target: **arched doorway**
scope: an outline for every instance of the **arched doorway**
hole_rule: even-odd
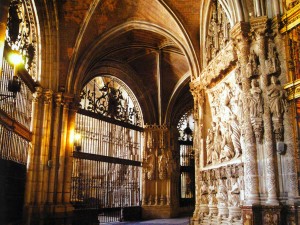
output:
[[[140,200],[141,156],[142,143],[143,119],[140,108],[136,99],[132,92],[122,81],[115,77],[111,76],[98,76],[88,82],[82,90],[81,95],[80,108],[76,116],[75,139],[75,143],[72,178],[71,201],[77,211],[89,209],[96,211],[99,215],[98,218],[100,223],[104,222],[119,221],[126,217],[128,209],[132,210],[130,216],[138,217],[132,211],[139,212]],[[82,140],[76,140],[79,134]]]
[[[177,126],[179,133],[178,143],[179,147],[180,161],[180,200],[179,198],[180,207],[194,207],[195,203],[195,164],[194,159],[193,140],[194,122],[193,115],[193,111],[189,109],[189,111],[183,114]]]

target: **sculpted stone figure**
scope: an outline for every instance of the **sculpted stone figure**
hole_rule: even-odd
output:
[[[271,83],[267,90],[267,93],[269,98],[270,106],[270,110],[272,114],[273,117],[277,117],[280,118],[282,117],[285,110],[285,105],[286,107],[285,100],[285,93],[278,80],[277,77],[273,76],[271,78]]]
[[[251,82],[250,96],[249,99],[250,117],[253,118],[261,117],[263,113],[263,105],[262,94],[262,90],[260,89],[258,81],[255,79],[254,78]]]
[[[219,117],[216,122],[212,122],[212,127],[214,134],[214,150],[218,155],[218,156],[220,155],[222,146],[221,147],[222,141],[222,137],[220,125],[220,122]]]
[[[162,153],[158,158],[158,165],[159,179],[163,180],[167,178],[168,170],[167,171],[168,167],[168,160],[167,156],[162,148]]]
[[[149,151],[146,161],[147,165],[146,167],[147,175],[148,180],[152,180],[154,179],[155,163],[155,156],[152,150],[150,148]]]
[[[221,179],[220,179],[218,187],[218,193],[217,191],[216,197],[218,201],[218,206],[227,206],[228,201],[227,188],[225,184],[225,180]]]
[[[201,204],[208,204],[208,191],[207,182],[205,181],[200,182],[202,183],[201,188]]]
[[[232,159],[234,155],[234,148],[233,143],[231,137],[231,133],[230,125],[227,123],[223,123],[222,130],[222,139],[220,159],[221,161],[228,160]]]
[[[239,157],[240,156],[242,152],[241,143],[241,131],[239,123],[235,114],[232,114],[231,119],[230,117],[230,122],[231,134],[231,138],[233,145],[235,153],[235,157]]]
[[[229,191],[228,200],[229,206],[235,206],[239,207],[240,201],[240,189],[239,184],[237,178],[233,177],[231,179],[231,190]]]
[[[209,201],[209,205],[215,205],[217,204],[216,193],[217,193],[216,191],[215,182],[211,180],[210,179],[209,189],[208,194],[209,192],[209,197],[208,195]]]

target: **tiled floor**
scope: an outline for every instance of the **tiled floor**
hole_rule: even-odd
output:
[[[189,219],[191,218],[186,217],[185,218],[181,218],[165,219],[159,219],[143,221],[129,222],[119,222],[103,223],[99,223],[102,225],[102,224],[109,225],[189,225]]]

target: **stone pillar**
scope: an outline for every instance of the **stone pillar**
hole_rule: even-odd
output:
[[[236,49],[238,53],[238,60],[241,66],[242,96],[243,94],[243,109],[244,123],[242,124],[242,128],[244,136],[245,144],[245,151],[243,152],[245,191],[245,200],[244,205],[251,205],[260,203],[258,187],[258,178],[257,157],[257,153],[254,135],[250,118],[247,101],[247,96],[249,92],[250,88],[250,82],[246,75],[246,68],[250,51],[250,47],[248,41],[249,24],[240,22],[233,27],[231,31],[231,36],[234,40]]]
[[[66,144],[65,155],[65,173],[63,197],[63,201],[66,207],[66,212],[69,212],[73,210],[73,206],[70,204],[71,184],[72,180],[71,179],[72,177],[73,159],[74,144],[72,138],[72,133],[75,129],[76,123],[75,125],[76,118],[76,114],[78,110],[79,106],[79,99],[75,98],[74,98],[71,104],[70,104],[68,120],[68,131]]]
[[[193,145],[195,157],[195,199],[196,203],[195,206],[195,210],[193,214],[193,220],[196,224],[201,220],[204,215],[208,213],[208,209],[207,204],[201,202],[201,198],[202,194],[201,190],[203,185],[208,181],[203,181],[198,177],[201,176],[201,172],[200,168],[202,168],[204,164],[203,159],[203,110],[205,99],[204,91],[200,84],[191,84],[191,91],[193,96],[194,102],[194,114],[195,126],[194,130]]]
[[[43,99],[44,101],[43,108],[42,129],[40,151],[39,161],[38,168],[38,180],[36,193],[37,199],[36,201],[38,206],[45,203],[46,196],[48,192],[48,184],[47,186],[48,178],[47,161],[49,153],[49,137],[51,125],[51,110],[52,96],[53,92],[50,90],[45,90],[43,94]]]
[[[266,46],[265,44],[266,42],[267,18],[266,16],[262,17],[258,17],[251,19],[251,26],[254,31],[256,39],[257,49],[257,55],[259,56],[261,77],[260,76],[261,82],[261,89],[263,90],[264,110],[263,116],[264,130],[264,149],[265,155],[266,177],[267,194],[268,193],[266,204],[271,205],[278,205],[279,203],[277,197],[276,177],[275,164],[275,159],[276,155],[274,154],[273,135],[270,110],[268,102],[268,96],[267,92],[268,82],[268,74],[265,61],[266,61]]]
[[[54,101],[55,101],[54,111],[53,126],[52,147],[51,155],[48,162],[48,166],[50,171],[49,180],[49,192],[47,202],[51,205],[55,204],[57,195],[55,188],[57,184],[57,171],[59,166],[58,161],[59,142],[60,138],[60,133],[55,131],[61,130],[60,129],[60,120],[62,101],[62,93],[56,93],[54,97],[55,97]]]
[[[30,224],[30,216],[33,210],[32,208],[35,203],[36,181],[37,171],[37,167],[39,159],[38,154],[40,135],[38,131],[39,126],[40,122],[39,112],[39,104],[42,94],[42,87],[36,87],[36,91],[33,93],[32,110],[32,116],[31,127],[32,132],[33,130],[32,140],[31,145],[32,143],[32,148],[30,148],[28,153],[27,168],[26,183],[24,201],[24,217],[26,224]]]
[[[63,106],[61,124],[60,145],[58,159],[58,164],[59,164],[57,177],[57,190],[56,188],[57,194],[57,198],[56,200],[57,204],[56,208],[56,212],[59,212],[64,211],[63,206],[63,196],[64,182],[65,176],[64,178],[65,172],[65,165],[66,155],[65,151],[67,144],[68,127],[69,107],[70,103],[72,100],[72,98],[68,96],[64,95],[63,98],[63,103],[62,101]]]
[[[296,132],[294,126],[297,126],[295,118],[296,112],[294,112],[296,103],[289,103],[286,111],[283,116],[283,120],[284,132],[283,140],[286,145],[286,150],[285,155],[279,155],[281,163],[285,163],[287,165],[283,181],[287,183],[287,187],[288,199],[287,204],[293,209],[296,199],[299,195],[299,191],[297,171],[297,144],[294,138],[291,134]],[[280,67],[282,76],[281,79],[281,86],[285,83],[289,82],[293,79],[291,74],[294,74],[294,67],[290,65],[288,69],[286,63],[289,57],[285,54],[290,54],[289,49],[287,50],[285,45],[286,41],[283,35],[279,33],[279,21],[275,18],[272,25],[272,29],[275,34],[274,40],[281,63]]]
[[[8,16],[8,12],[9,8],[10,0],[1,0],[0,9],[0,77],[2,73],[2,65],[3,57],[4,47],[6,35],[6,27]]]

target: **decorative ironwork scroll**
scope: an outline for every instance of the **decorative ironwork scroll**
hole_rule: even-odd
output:
[[[113,119],[121,121],[138,126],[142,125],[141,121],[142,117],[140,107],[139,109],[138,103],[134,96],[131,92],[129,88],[122,82],[119,79],[107,76],[97,77],[90,81],[81,92],[81,108]]]
[[[18,0],[12,0],[10,4],[8,19],[7,23],[6,42],[9,47],[13,50],[15,50],[21,53],[24,59],[25,63],[25,67],[29,74],[34,78],[36,78],[36,58],[37,46],[36,27],[30,2],[28,0],[24,1]]]

